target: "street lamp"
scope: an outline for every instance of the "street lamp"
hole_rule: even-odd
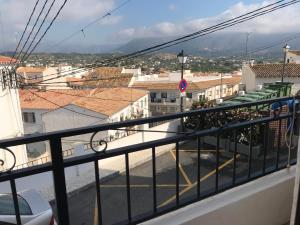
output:
[[[181,63],[181,80],[183,80],[184,68],[184,64],[185,64],[187,60],[187,56],[184,55],[184,51],[182,50],[177,56],[179,63]],[[180,111],[183,112],[183,93],[181,93],[180,104]],[[181,126],[183,130],[183,118],[181,118]]]
[[[281,80],[281,83],[283,83],[283,82],[285,71],[286,62],[287,54],[290,48],[290,46],[286,44],[283,48],[284,56],[283,68]]]

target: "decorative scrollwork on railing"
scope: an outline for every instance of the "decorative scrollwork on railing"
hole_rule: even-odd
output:
[[[97,153],[104,153],[106,150],[108,146],[108,145],[107,141],[102,139],[100,140],[95,141],[93,140],[98,132],[97,132],[93,133],[93,134],[90,139],[90,146],[93,151]]]
[[[9,148],[3,147],[5,148],[1,148],[1,149],[10,153],[13,157],[13,163],[9,168],[5,168],[5,164],[6,162],[2,159],[0,159],[0,165],[3,169],[0,170],[0,177],[3,174],[7,173],[13,170],[16,164],[16,157],[12,150],[9,149]]]

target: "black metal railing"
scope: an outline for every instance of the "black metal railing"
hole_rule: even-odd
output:
[[[57,217],[58,223],[64,225],[70,225],[68,205],[68,197],[66,187],[65,168],[88,163],[94,163],[98,223],[103,224],[103,212],[100,187],[101,181],[99,175],[101,171],[99,164],[102,160],[118,156],[125,156],[125,171],[127,214],[126,224],[134,224],[145,221],[208,197],[287,167],[295,163],[295,157],[291,156],[291,142],[287,147],[282,143],[287,140],[286,135],[297,135],[297,120],[300,114],[293,97],[288,97],[277,99],[267,100],[237,105],[198,109],[197,110],[163,116],[85,127],[10,139],[0,141],[0,148],[5,151],[14,146],[49,140],[52,162],[33,167],[16,170],[12,167],[6,171],[2,171],[0,175],[0,182],[9,181],[14,199],[17,225],[22,223],[18,204],[15,180],[21,178],[52,171],[53,175]],[[171,136],[146,142],[122,146],[118,148],[107,150],[108,144],[105,140],[98,140],[99,146],[92,148],[95,153],[63,159],[62,138],[92,133],[91,142],[93,143],[97,133],[102,131],[123,129],[139,125],[165,121],[178,120],[184,117],[185,125],[184,131],[135,130],[139,132],[168,132],[174,134]],[[134,217],[132,213],[132,199],[129,154],[147,149],[151,150],[153,202],[152,211],[148,214]],[[159,207],[157,195],[157,175],[156,152],[159,147],[174,143],[176,180],[175,184],[175,200],[169,207]],[[186,141],[195,141],[196,145],[196,181],[190,188],[196,188],[196,196],[187,198],[185,202],[181,202],[180,187],[180,148]],[[202,163],[201,152],[205,143],[215,149],[215,160],[212,164],[215,177],[213,190],[201,192],[201,173]],[[232,154],[232,169],[229,182],[221,182],[221,150]],[[245,158],[246,176],[238,176],[238,161],[241,156]],[[254,159],[254,149],[259,149],[257,154]],[[261,169],[252,170],[262,163]],[[271,152],[274,157],[270,159]]]

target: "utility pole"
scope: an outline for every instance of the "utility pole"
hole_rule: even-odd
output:
[[[245,52],[245,57],[246,63],[249,61],[248,56],[248,45],[249,37],[251,33],[252,32],[247,32],[246,35]]]
[[[181,81],[183,81],[184,69],[184,65],[186,62],[187,58],[188,57],[184,55],[184,51],[182,50],[177,56],[177,57],[179,61],[180,64],[181,62]],[[184,111],[183,104],[183,94],[186,92],[181,92],[180,103],[180,111],[182,112]],[[183,131],[183,118],[181,118],[181,127]]]

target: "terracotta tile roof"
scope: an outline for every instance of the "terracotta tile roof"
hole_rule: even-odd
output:
[[[289,52],[296,55],[300,56],[300,50],[290,50]]]
[[[152,90],[178,90],[178,83],[172,82],[164,83],[166,82],[135,82],[132,87],[141,89]],[[192,90],[201,90],[213,87],[221,84],[220,78],[215,80],[204,81],[188,83],[187,91]],[[236,77],[228,78],[223,78],[223,84],[231,85],[238,84],[241,82],[241,76],[234,76]]]
[[[96,98],[90,99],[82,98],[72,103],[72,104],[100,113],[105,115],[110,116],[120,111],[131,104],[131,102],[134,102],[148,94],[147,91],[129,88],[109,88],[93,93],[92,96]]]
[[[32,90],[29,91],[33,92],[42,97],[48,99],[53,102],[61,106],[64,106],[69,104],[74,101],[79,99],[81,97],[73,96],[74,95],[79,95],[84,96],[88,95],[91,91],[92,90],[63,90],[59,89],[61,90],[42,91]],[[51,110],[59,108],[59,107],[33,94],[26,90],[19,90],[20,102],[22,110],[23,109],[40,109]]]
[[[219,73],[204,72],[195,72],[197,73],[193,73],[193,76],[197,77],[201,77],[206,76],[204,77],[211,76],[219,76]]]
[[[7,64],[11,62],[9,61],[13,62],[16,62],[16,59],[9,57],[5,56],[1,56],[0,54],[0,64]]]
[[[250,67],[255,74],[256,77],[263,78],[278,78],[282,76],[283,68],[283,64],[259,64],[251,66]],[[300,77],[300,64],[286,64],[284,77]]]
[[[81,84],[83,85],[96,88],[99,87],[103,88],[116,87],[128,87],[129,84],[133,75],[134,74],[123,73],[122,75],[122,68],[118,67],[100,67],[95,69],[87,75],[85,77],[86,80],[91,80],[95,79],[95,81],[85,81],[85,82]],[[97,79],[101,79],[102,80],[97,80]],[[107,78],[107,80],[104,79]]]
[[[19,67],[17,70],[18,73],[43,73],[41,72],[45,71],[46,67]]]

